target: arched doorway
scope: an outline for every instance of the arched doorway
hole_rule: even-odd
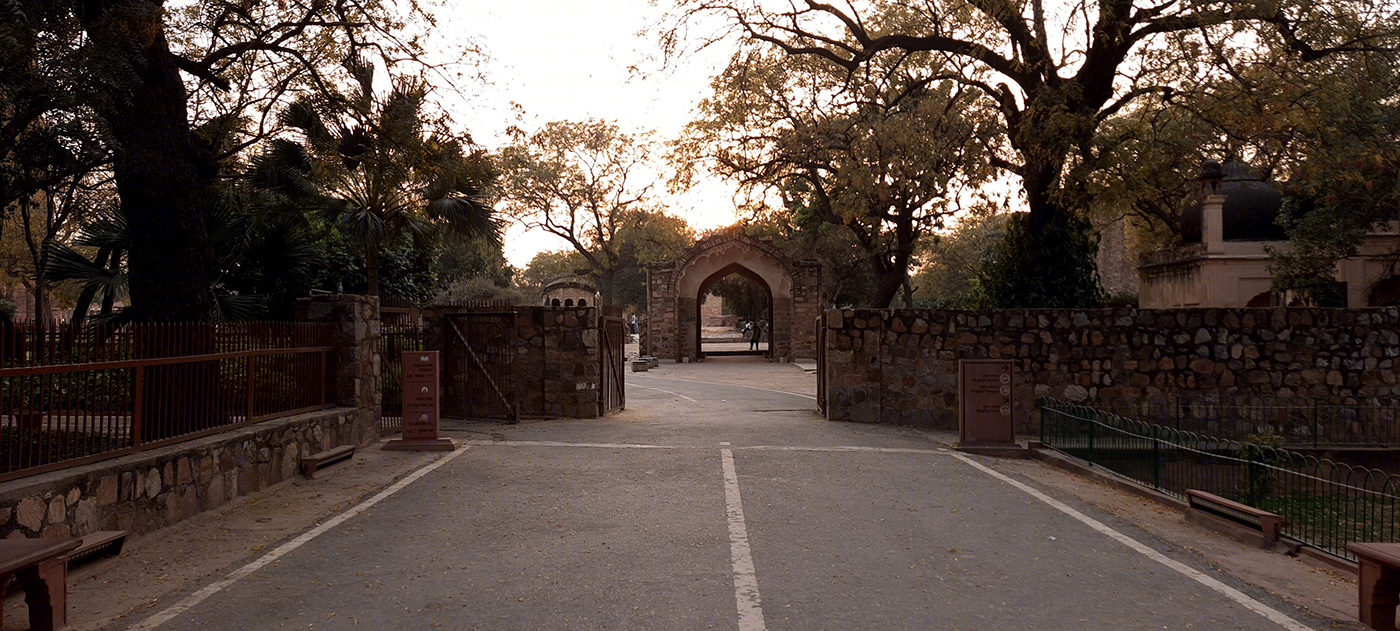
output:
[[[643,353],[664,359],[699,358],[701,350],[700,300],[713,284],[736,273],[762,286],[769,297],[769,357],[776,360],[816,357],[816,319],[825,305],[821,294],[820,265],[814,261],[790,261],[769,242],[750,237],[740,227],[714,232],[700,240],[677,260],[655,263],[648,267],[648,316]]]
[[[700,284],[697,297],[696,338],[695,356],[700,357],[707,355],[761,355],[773,358],[772,328],[773,316],[773,291],[763,277],[739,263],[734,263],[713,273]],[[757,309],[749,309],[740,314],[736,314],[733,333],[743,333],[737,349],[733,348],[734,344],[711,343],[715,348],[707,348],[707,331],[727,328],[722,315],[720,327],[714,327],[706,319],[704,306],[709,301],[723,301],[722,297],[710,292],[718,283],[734,278],[756,287],[763,294],[764,299]],[[742,320],[746,320],[758,329],[763,338],[755,345],[751,343],[751,331],[740,328]],[[756,345],[756,351],[745,350]]]

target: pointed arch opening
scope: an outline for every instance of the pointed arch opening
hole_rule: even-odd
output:
[[[743,264],[735,262],[712,273],[699,284],[695,299],[695,346],[695,357],[749,355],[772,358],[773,290],[764,277]],[[724,313],[725,307],[738,313]],[[713,292],[719,286],[723,291]]]

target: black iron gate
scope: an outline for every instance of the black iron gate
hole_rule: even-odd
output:
[[[816,344],[817,366],[817,397],[819,409],[823,415],[827,414],[826,354],[827,350],[826,337],[827,333],[825,313],[816,318]]]
[[[514,344],[517,336],[515,311],[499,311],[452,314],[445,317],[443,336],[443,390],[441,403],[443,416],[448,417],[518,422],[520,415],[518,380],[513,377],[515,359]]]
[[[600,352],[600,413],[605,414],[625,408],[625,383],[624,379],[625,357],[625,344],[629,336],[626,325],[621,317],[608,316],[604,315],[599,317],[599,329],[601,337]]]
[[[380,427],[382,435],[397,433],[402,430],[402,394],[401,390],[402,364],[402,352],[424,350],[424,341],[423,330],[416,322],[399,324],[383,324],[381,328],[380,346],[381,370],[381,418]]]

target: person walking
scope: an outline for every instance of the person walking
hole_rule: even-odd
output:
[[[750,350],[758,350],[759,343],[762,338],[762,325],[753,326],[750,332]]]

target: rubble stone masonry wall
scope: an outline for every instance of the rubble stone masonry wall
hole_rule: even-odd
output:
[[[359,433],[357,409],[338,408],[267,421],[221,434],[79,467],[36,475],[5,483],[0,489],[0,538],[77,537],[103,530],[126,530],[136,534],[148,533],[218,507],[235,498],[248,495],[299,475],[299,458],[339,445],[350,444]]]
[[[1137,309],[952,311],[948,310],[833,310],[825,313],[828,419],[906,425],[945,429],[957,429],[957,361],[961,359],[1010,359],[1015,366],[1014,411],[1018,434],[1037,434],[1039,420],[1034,401],[1044,396],[1073,400],[1154,398],[1181,395],[1199,399],[1241,400],[1251,397],[1356,404],[1371,398],[1400,396],[1396,366],[1400,352],[1400,308],[1310,309],[1293,308],[1141,310]]]

